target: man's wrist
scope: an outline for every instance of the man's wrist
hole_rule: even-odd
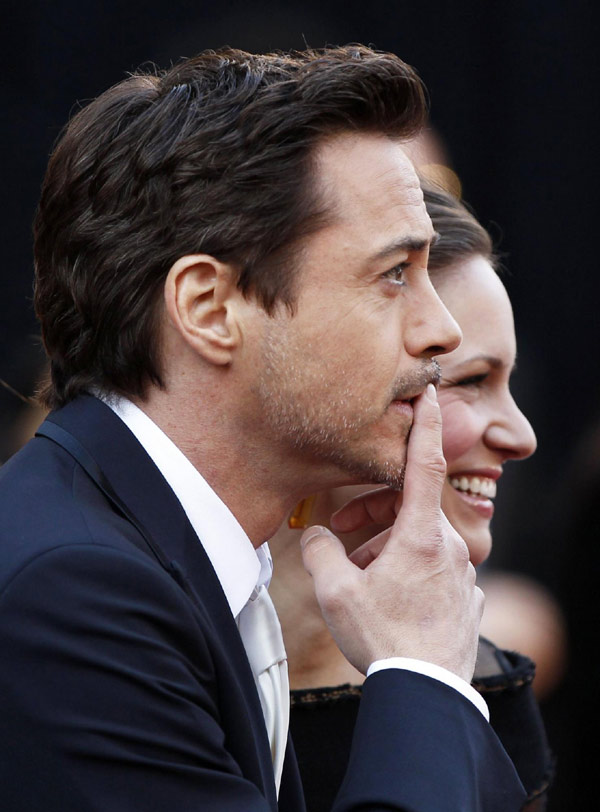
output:
[[[444,683],[460,693],[476,707],[489,723],[489,711],[486,703],[482,696],[467,682],[449,670],[433,663],[411,658],[399,657],[394,657],[375,661],[367,669],[367,677],[380,670],[391,669],[409,670],[432,678]]]

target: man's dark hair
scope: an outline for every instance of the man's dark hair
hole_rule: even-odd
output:
[[[339,132],[374,132],[405,140],[418,132],[427,116],[424,89],[415,72],[395,55],[354,45],[302,52],[255,55],[232,49],[204,52],[159,74],[135,74],[107,91],[76,114],[66,128],[50,160],[35,222],[36,309],[51,367],[51,382],[40,394],[46,406],[57,407],[93,387],[142,398],[150,382],[161,387],[159,329],[164,281],[172,264],[181,256],[203,252],[236,267],[239,287],[245,295],[253,294],[269,314],[278,302],[293,307],[295,262],[299,241],[325,223],[327,214],[314,180],[312,160],[316,144]]]
[[[428,266],[431,275],[435,278],[437,274],[462,261],[478,255],[484,256],[495,268],[496,260],[490,235],[466,206],[452,194],[422,176],[421,181],[426,208],[438,237],[430,248]]]

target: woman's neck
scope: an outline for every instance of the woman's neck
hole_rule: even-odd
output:
[[[310,688],[339,685],[346,683],[361,684],[366,678],[348,662],[338,648],[323,619],[314,592],[312,580],[303,566],[299,540],[303,530],[292,530],[284,524],[269,542],[274,562],[274,577],[269,591],[275,604],[281,623],[287,653],[291,689]],[[309,524],[329,525],[330,515],[356,493],[358,489],[342,489],[347,492],[329,491],[315,497]],[[364,540],[364,533],[354,538],[343,540],[349,552]]]

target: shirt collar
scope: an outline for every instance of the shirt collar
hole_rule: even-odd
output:
[[[272,561],[267,542],[256,550],[233,514],[189,460],[161,429],[140,409],[125,397],[95,392],[96,396],[103,400],[128,427],[151,458],[179,500],[194,530],[201,542],[218,577],[234,617],[238,615],[254,591],[262,585],[269,586],[272,572]]]

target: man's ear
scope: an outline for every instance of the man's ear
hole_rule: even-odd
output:
[[[174,327],[194,351],[213,364],[225,365],[231,362],[235,350],[240,343],[241,337],[239,305],[241,294],[236,285],[236,273],[231,265],[223,263],[208,255],[188,255],[178,259],[171,268],[166,279],[164,293],[167,312]]]

